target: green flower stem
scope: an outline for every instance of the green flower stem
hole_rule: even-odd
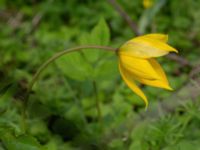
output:
[[[77,51],[83,49],[104,49],[104,50],[116,52],[117,49],[111,47],[105,46],[99,46],[93,45],[95,46],[91,45],[93,46],[85,45],[87,46],[81,46],[68,49],[65,50],[57,53],[54,55],[41,65],[37,71],[34,75],[28,87],[27,92],[26,103],[27,103],[30,92],[32,89],[35,83],[40,75],[48,66],[50,64],[60,57],[66,54]]]
[[[102,118],[101,109],[100,105],[100,101],[98,97],[97,85],[95,80],[93,80],[93,87],[95,96],[96,104],[97,113],[98,117],[98,121],[101,122]]]
[[[57,59],[66,54],[77,51],[84,49],[101,49],[113,52],[115,52],[118,50],[116,49],[111,47],[105,46],[89,45],[84,45],[86,46],[81,46],[67,49],[57,53],[51,57],[40,66],[37,71],[33,76],[32,80],[30,82],[29,86],[28,86],[24,101],[22,111],[22,113],[23,127],[26,133],[26,115],[27,117],[26,110],[29,99],[29,96],[32,89],[34,85],[38,79],[41,73],[52,63]],[[100,109],[100,107],[98,103],[98,108],[97,106],[99,116],[101,116]]]

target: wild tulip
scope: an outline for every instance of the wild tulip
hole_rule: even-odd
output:
[[[147,98],[143,92],[138,86],[135,82],[136,81],[140,82],[140,83],[156,87],[163,88],[169,90],[173,90],[170,86],[166,76],[162,68],[159,63],[155,60],[155,56],[156,57],[164,56],[170,52],[178,52],[176,49],[167,44],[168,38],[168,36],[163,34],[148,34],[141,36],[137,37],[130,40],[124,44],[119,48],[117,53],[119,58],[119,69],[122,77],[125,82],[130,89],[143,99],[146,105],[146,107],[148,106],[148,102]]]

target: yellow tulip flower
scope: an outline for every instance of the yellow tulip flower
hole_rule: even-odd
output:
[[[148,101],[145,95],[142,91],[135,83],[135,81],[138,81],[144,84],[161,88],[172,90],[172,89],[169,85],[168,81],[164,72],[160,65],[154,58],[155,57],[159,57],[167,54],[170,52],[179,52],[174,48],[172,47],[167,44],[168,38],[168,36],[163,34],[149,34],[141,36],[132,39],[127,42],[119,48],[118,53],[117,51],[119,58],[119,69],[123,79],[130,89],[143,99],[147,109],[148,103]]]

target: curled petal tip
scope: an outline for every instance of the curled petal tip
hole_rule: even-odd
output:
[[[169,86],[165,88],[168,90],[173,91],[174,89]]]
[[[177,53],[178,53],[178,50],[174,49],[174,52]]]

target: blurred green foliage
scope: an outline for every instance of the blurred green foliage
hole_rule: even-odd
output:
[[[0,149],[17,150],[99,150],[125,150],[196,150],[200,149],[200,137],[199,96],[192,101],[188,97],[188,103],[183,104],[170,113],[154,120],[147,119],[142,121],[137,120],[143,108],[143,101],[125,86],[119,75],[116,55],[100,50],[84,50],[61,57],[44,72],[32,91],[27,108],[28,117],[24,119],[22,115],[22,106],[24,93],[33,75],[41,64],[56,52],[78,45],[109,45],[116,48],[135,35],[125,21],[111,5],[106,1],[80,0],[45,0],[41,1],[37,0],[0,0],[0,116]],[[138,25],[140,33],[160,32],[169,34],[171,44],[179,50],[179,55],[189,60],[192,65],[199,64],[200,48],[200,20],[200,0],[155,0],[152,8],[144,10],[141,0],[118,0],[119,4],[127,11],[130,16]],[[175,91],[179,89],[189,81],[189,75],[190,68],[182,66],[176,62],[161,57],[161,62]],[[156,108],[158,103],[170,98],[173,93],[160,89],[148,87],[142,87],[150,100],[149,110]],[[102,121],[98,122],[93,82],[96,82],[102,114]],[[27,133],[24,135],[24,122],[27,122]]]

